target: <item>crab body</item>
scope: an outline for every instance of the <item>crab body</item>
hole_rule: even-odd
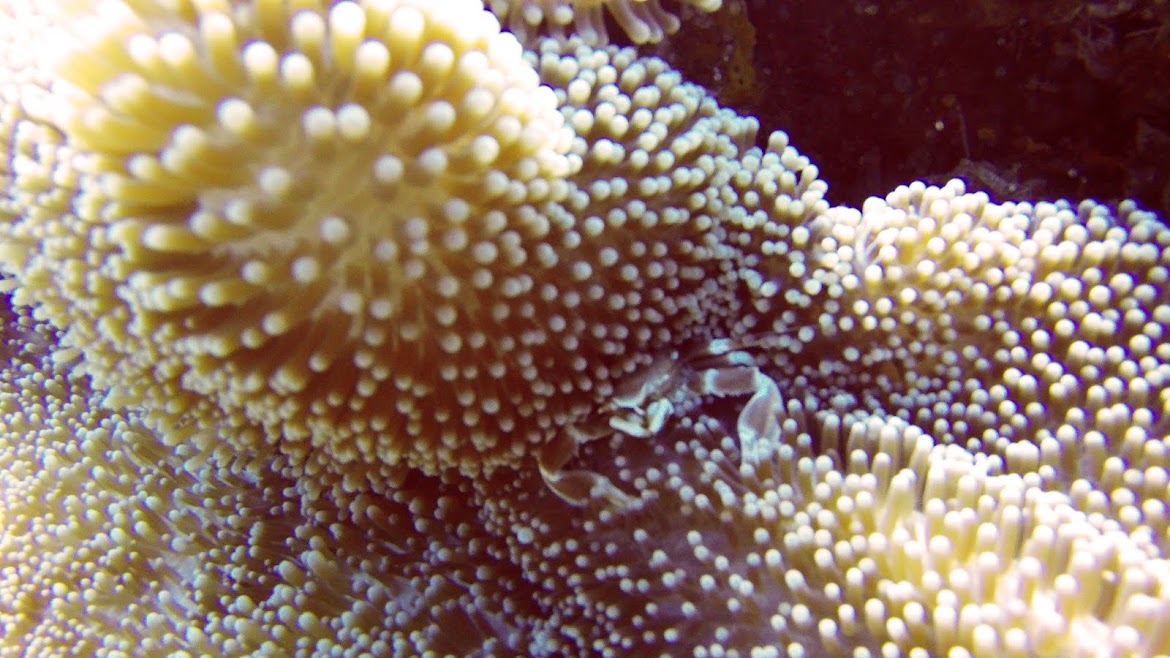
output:
[[[762,372],[746,343],[718,338],[688,352],[672,351],[657,358],[620,387],[597,411],[591,422],[604,421],[603,430],[588,431],[579,426],[570,426],[543,450],[539,459],[539,467],[546,483],[559,497],[576,506],[583,506],[591,500],[601,499],[620,509],[628,509],[638,504],[638,499],[620,490],[608,478],[588,470],[568,470],[564,468],[575,455],[578,446],[616,431],[627,436],[644,439],[654,437],[663,431],[670,419],[684,415],[702,402],[711,398],[750,396],[735,420],[742,463],[755,463],[761,460],[779,437],[780,429],[777,414],[783,407],[782,397],[776,382]]]

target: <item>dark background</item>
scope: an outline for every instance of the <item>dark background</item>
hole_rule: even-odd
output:
[[[967,180],[969,189],[986,189],[996,201],[1019,199],[1092,198],[1110,203],[1129,197],[1166,218],[1170,215],[1170,0],[1117,0],[1106,2],[1055,0],[884,1],[725,0],[722,10],[709,16],[683,8],[683,30],[652,50],[672,62],[687,78],[708,87],[724,105],[760,118],[762,144],[771,130],[785,129],[796,147],[816,162],[829,186],[830,202],[854,204],[917,179],[940,183],[956,175]]]

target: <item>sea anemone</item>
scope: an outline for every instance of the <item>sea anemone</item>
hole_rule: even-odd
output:
[[[659,42],[679,29],[680,21],[675,15],[663,9],[659,0],[489,0],[486,4],[511,31],[523,39],[549,35],[564,38],[571,33],[594,45],[603,45],[608,42],[607,14],[613,18],[631,41],[638,44]],[[722,0],[685,0],[684,4],[705,12],[714,12],[722,6]]]

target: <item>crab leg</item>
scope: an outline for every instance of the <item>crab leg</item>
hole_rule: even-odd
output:
[[[640,500],[622,491],[608,478],[597,473],[583,470],[574,470],[550,472],[541,467],[541,474],[550,490],[564,501],[576,507],[583,507],[595,500],[602,500],[618,512],[624,512],[639,506]]]

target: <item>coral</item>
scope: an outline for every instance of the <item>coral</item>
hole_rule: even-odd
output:
[[[1108,516],[1082,511],[1070,495],[1042,489],[1026,476],[1005,472],[1003,460],[935,442],[920,429],[894,417],[839,414],[817,406],[814,398],[789,398],[775,450],[764,459],[744,463],[735,434],[728,434],[718,419],[695,411],[655,443],[624,436],[585,448],[581,462],[614,475],[622,486],[639,492],[641,505],[631,512],[565,516],[541,506],[515,505],[515,494],[495,499],[524,539],[511,545],[529,578],[544,585],[535,594],[550,614],[538,630],[540,655],[615,655],[647,653],[846,656],[859,655],[978,655],[996,649],[1016,655],[1156,655],[1170,648],[1160,621],[1170,603],[1163,557],[1146,532],[1128,533]],[[566,587],[553,580],[567,573],[572,580]]]
[[[532,208],[565,190],[548,182],[568,174],[567,139],[553,97],[522,59],[520,47],[478,3],[402,3],[392,8],[346,2],[284,16],[264,2],[231,14],[220,9],[136,11],[118,4],[95,17],[56,66],[62,91],[15,131],[51,130],[68,143],[69,155],[43,165],[56,179],[70,179],[69,194],[42,204],[9,227],[9,254],[28,280],[43,276],[49,289],[26,288],[33,298],[89,298],[53,314],[59,325],[78,327],[77,344],[95,341],[124,358],[94,370],[105,385],[130,398],[157,399],[168,386],[208,398],[292,443],[314,441],[333,462],[394,466],[400,461],[424,468],[455,464],[471,471],[511,457],[519,447],[504,439],[531,401],[481,393],[480,378],[509,378],[543,396],[500,330],[491,343],[469,336],[475,322],[506,323],[494,311],[514,298],[525,259],[545,229]],[[460,380],[454,417],[446,421],[417,407],[444,381]],[[37,252],[43,235],[79,236],[79,242]],[[25,192],[38,183],[16,172],[15,188]],[[474,441],[453,438],[457,429],[472,431]],[[403,438],[388,444],[378,442],[388,432]]]
[[[550,590],[542,604],[554,612],[546,632],[556,653],[585,654],[600,647],[631,653],[670,651],[767,655],[971,655],[1002,651],[1017,655],[1163,655],[1170,647],[1161,619],[1170,605],[1166,565],[1168,482],[1165,382],[1166,272],[1170,233],[1154,216],[1124,205],[1116,215],[1098,204],[995,204],[956,181],[940,189],[914,183],[856,209],[836,206],[814,220],[806,277],[828,291],[806,340],[771,352],[767,370],[783,393],[770,450],[747,455],[733,413],[742,403],[710,395],[651,439],[621,432],[586,445],[565,468],[598,474],[637,499],[616,509],[600,497],[594,517],[570,518],[525,505],[509,513],[535,539],[516,550],[532,574],[575,573],[572,595]]]
[[[777,131],[756,145],[759,122],[726,109],[659,59],[566,37],[522,47],[474,0],[111,2],[4,3],[0,34],[0,261],[5,269],[0,392],[0,655],[476,655],[923,656],[1169,654],[1170,453],[1167,444],[1170,229],[1132,204],[997,202],[959,182],[907,185],[857,207],[829,206],[818,169]]]
[[[627,36],[636,44],[658,42],[679,29],[680,23],[677,17],[662,8],[659,0],[488,0],[485,4],[515,33],[522,39],[538,38],[543,35],[553,35],[563,38],[568,33],[576,34],[590,44],[603,45],[608,42],[607,13],[612,16]],[[721,8],[722,0],[683,0],[684,4],[709,13]]]
[[[240,425],[239,450],[273,442],[294,461],[384,487],[406,466],[434,473],[454,466],[468,475],[525,460],[531,449],[599,404],[618,380],[669,347],[767,325],[747,308],[773,306],[783,261],[765,265],[762,247],[787,250],[787,232],[821,206],[816,169],[781,140],[748,171],[741,163],[755,139],[756,122],[724,110],[657,60],[569,44],[556,60],[551,41],[541,52],[542,87],[517,46],[475,3],[381,6],[344,2],[288,14],[193,12],[109,11],[65,52],[53,94],[35,116],[18,122],[14,133],[51,132],[65,142],[50,161],[30,152],[34,177],[13,171],[14,220],[5,228],[8,264],[27,282],[21,294],[48,309],[71,343],[84,346],[97,385],[129,400],[165,400],[167,417],[191,417],[200,404]],[[51,199],[32,198],[44,176],[71,181]]]
[[[151,431],[135,413],[108,411],[86,377],[74,373],[50,326],[4,304],[3,338],[7,354],[0,382],[0,621],[5,631],[0,647],[2,656],[101,655],[310,655],[334,647],[410,656],[426,648],[468,656],[473,649],[494,650],[510,642],[500,610],[515,612],[530,605],[524,598],[507,594],[505,584],[517,580],[514,567],[490,556],[503,553],[502,540],[484,532],[473,539],[475,511],[462,502],[474,498],[469,481],[446,482],[416,477],[402,481],[390,497],[359,497],[347,506],[313,496],[308,480],[297,482],[274,475],[271,455],[253,463],[215,459],[215,442],[173,444],[174,435]],[[466,584],[488,578],[501,587],[470,593]]]
[[[483,478],[409,476],[388,497],[365,495],[342,507],[308,480],[293,482],[271,475],[263,465],[248,469],[219,467],[205,446],[169,446],[130,417],[103,412],[82,379],[67,376],[50,355],[54,336],[22,314],[7,324],[22,374],[6,373],[3,513],[6,523],[4,577],[15,652],[117,652],[312,655],[335,650],[414,656],[426,651],[469,654],[603,655],[656,651],[829,655],[966,651],[973,655],[999,647],[1019,655],[1077,655],[1077,649],[1147,656],[1168,650],[1159,622],[1170,603],[1165,562],[1148,527],[1127,529],[1099,505],[1100,490],[1085,479],[1065,493],[1046,489],[1038,472],[1011,467],[1010,460],[941,443],[897,416],[851,408],[843,414],[818,399],[822,389],[790,383],[775,442],[749,460],[723,420],[726,400],[708,399],[651,440],[619,433],[584,445],[572,466],[602,473],[637,496],[638,506],[617,512],[600,500],[583,508],[568,507],[530,469]]]
[[[1167,538],[1167,441],[1165,381],[1170,369],[1163,338],[1170,307],[1165,287],[1170,231],[1154,216],[1124,203],[1115,214],[1089,200],[1074,208],[1069,203],[991,203],[984,193],[967,193],[957,180],[942,188],[904,185],[883,200],[872,199],[859,211],[836,207],[822,217],[837,263],[849,263],[841,282],[850,293],[842,300],[848,322],[866,332],[881,331],[874,341],[853,343],[852,360],[869,368],[896,361],[901,372],[869,402],[924,428],[938,440],[1001,457],[1013,473],[1037,473],[1047,489],[1073,490],[1087,482],[1105,493],[1109,509],[1100,510],[1133,530],[1144,526],[1163,546]]]

